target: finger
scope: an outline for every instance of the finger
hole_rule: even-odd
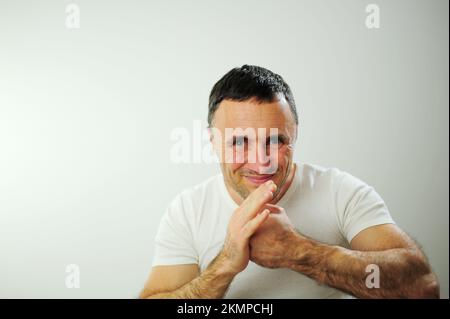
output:
[[[267,204],[264,205],[265,210],[266,209],[269,209],[271,213],[279,213],[283,212],[283,208],[277,205],[267,203]]]
[[[251,220],[247,222],[247,223],[244,227],[244,233],[246,238],[250,238],[264,221],[266,220],[270,213],[270,209],[264,209],[263,211]]]
[[[271,181],[260,186],[247,197],[241,205],[242,216],[245,223],[247,222],[257,215],[256,214],[260,212],[265,204],[269,203],[273,199],[273,195],[276,190],[276,185]]]

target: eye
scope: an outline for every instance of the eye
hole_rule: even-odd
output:
[[[241,146],[245,145],[246,139],[245,137],[235,137],[233,141],[233,145],[240,146]]]
[[[280,137],[278,136],[270,136],[268,141],[268,145],[277,145],[281,143],[282,142]]]

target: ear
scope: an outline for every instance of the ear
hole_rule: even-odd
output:
[[[218,149],[217,148],[216,141],[217,143],[217,138],[215,132],[216,134],[217,129],[213,127],[208,127],[207,130],[209,138],[209,140],[211,144],[213,151],[217,154]]]
[[[208,127],[207,128],[207,129],[209,140],[213,145],[214,142],[214,138],[212,130],[210,126]]]
[[[213,151],[216,153],[219,158],[221,157],[222,147],[221,148],[222,140],[221,135],[222,135],[219,129],[215,127],[208,127],[207,129],[209,137],[209,140],[212,146]]]

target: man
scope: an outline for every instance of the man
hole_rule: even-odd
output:
[[[329,169],[309,164],[293,163],[294,144],[298,133],[298,116],[293,96],[289,87],[279,75],[260,67],[245,65],[229,72],[216,83],[210,94],[208,119],[213,147],[220,159],[222,174],[179,194],[171,204],[162,219],[158,233],[152,271],[140,297],[145,298],[343,298],[351,296],[363,298],[439,298],[439,286],[424,255],[411,239],[395,225],[384,202],[374,189],[351,175],[335,168]]]

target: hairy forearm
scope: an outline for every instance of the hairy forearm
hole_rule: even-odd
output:
[[[219,254],[211,263],[200,275],[188,283],[173,291],[155,293],[147,297],[147,299],[216,299],[223,298],[229,286],[235,275],[225,270],[221,256]]]
[[[288,249],[286,264],[287,267],[304,274],[320,282],[344,291],[360,298],[428,298],[439,297],[439,289],[435,276],[431,273],[430,268],[423,254],[416,248],[399,248],[380,251],[372,251],[368,252],[351,250],[342,247],[325,245],[297,234],[293,240],[294,244],[290,245],[291,249]],[[376,265],[379,270],[379,287],[372,287],[365,283],[370,271],[369,265]]]

